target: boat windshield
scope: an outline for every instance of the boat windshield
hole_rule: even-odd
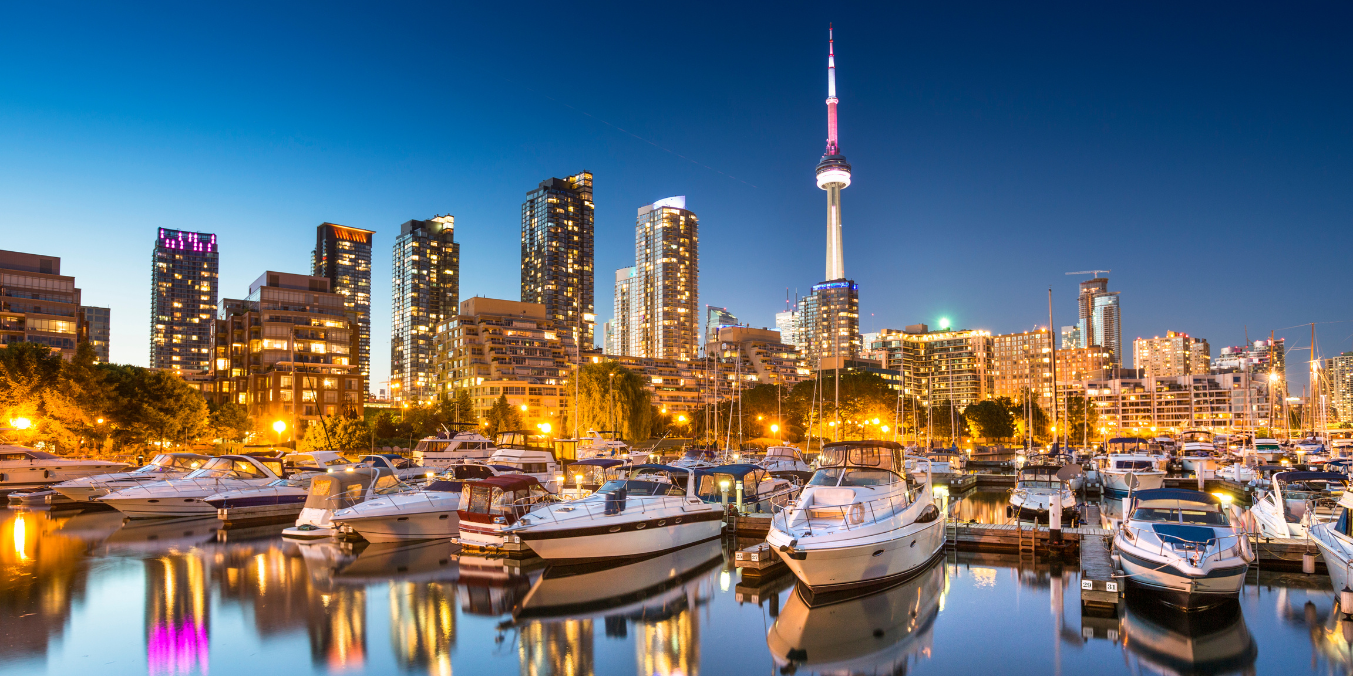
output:
[[[254,465],[246,461],[225,457],[218,457],[212,459],[204,466],[188,475],[187,478],[193,479],[206,478],[227,478],[256,479],[265,477],[262,471]]]
[[[884,470],[834,467],[818,470],[810,480],[809,485],[822,486],[873,486],[888,485],[896,482],[895,474]]]
[[[601,486],[595,493],[604,495],[615,494],[623,488],[628,496],[660,496],[667,495],[680,496],[685,494],[678,486],[663,482],[627,480],[612,480]]]
[[[1155,463],[1151,461],[1139,461],[1141,460],[1127,461],[1119,460],[1115,462],[1114,469],[1141,470],[1155,470]]]
[[[1226,515],[1218,509],[1198,505],[1194,506],[1176,508],[1160,507],[1140,507],[1133,512],[1132,520],[1166,523],[1179,523],[1192,525],[1213,526],[1220,526],[1224,527],[1229,525]]]
[[[1022,480],[1017,483],[1020,488],[1031,489],[1056,489],[1060,488],[1060,482],[1055,481],[1035,480]]]

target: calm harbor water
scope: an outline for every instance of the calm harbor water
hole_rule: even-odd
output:
[[[833,605],[810,608],[795,591],[792,576],[757,585],[743,582],[729,561],[732,544],[715,542],[611,570],[563,573],[457,554],[449,543],[356,547],[282,542],[278,527],[218,533],[216,519],[124,522],[120,514],[0,510],[0,674],[215,674],[303,673],[524,674],[806,674],[1351,673],[1353,623],[1333,613],[1334,595],[1324,577],[1254,572],[1237,607],[1195,618],[1171,613],[1149,603],[1128,603],[1117,616],[1082,617],[1077,570],[1045,564],[1020,566],[1014,557],[951,553],[915,579],[888,591]],[[965,508],[1003,515],[1003,502],[981,495]]]

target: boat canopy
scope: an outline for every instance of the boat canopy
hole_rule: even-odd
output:
[[[835,442],[824,445],[819,460],[819,468],[838,467],[856,467],[887,470],[901,475],[905,467],[903,447],[896,442],[868,440]]]
[[[553,446],[544,436],[527,431],[507,431],[497,434],[496,445],[499,449],[510,449],[540,451],[553,454],[554,450]]]
[[[591,458],[569,463],[567,467],[582,466],[595,466],[605,469],[625,464],[625,461],[612,458]]]
[[[357,467],[349,471],[320,475],[312,478],[304,507],[315,509],[340,509],[352,506],[362,501],[369,488],[381,489],[396,485],[398,481],[388,468]]]
[[[501,489],[504,491],[517,491],[527,489],[535,485],[539,485],[538,480],[532,476],[519,474],[509,474],[490,477],[471,482],[466,482],[475,485],[485,485]]]
[[[1338,472],[1296,471],[1288,471],[1274,474],[1272,478],[1277,481],[1287,484],[1299,482],[1320,481],[1328,482],[1333,481],[1343,483],[1348,481],[1348,475]]]
[[[1061,481],[1056,475],[1063,467],[1059,465],[1026,465],[1018,471],[1018,478],[1022,480],[1026,479],[1030,480],[1049,481]]]

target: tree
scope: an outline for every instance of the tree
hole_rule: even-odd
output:
[[[371,428],[365,420],[354,416],[336,415],[310,422],[297,446],[300,451],[330,450],[342,452],[365,451],[369,449],[371,444]]]
[[[1095,428],[1098,423],[1098,411],[1086,397],[1068,394],[1064,398],[1062,424],[1066,426],[1066,437],[1070,445],[1079,445],[1086,441],[1094,438],[1096,434]]]
[[[456,388],[453,395],[445,402],[450,416],[448,422],[477,422],[474,414],[473,401],[467,388]]]
[[[999,402],[991,400],[985,400],[964,408],[963,415],[971,430],[973,436],[994,440],[1004,440],[1013,436],[1015,432],[1014,418],[1008,408]]]
[[[523,424],[518,410],[509,403],[505,395],[501,395],[487,413],[486,418],[488,423],[487,434],[491,438],[502,432],[520,430]]]
[[[654,421],[654,411],[651,394],[646,388],[642,377],[617,363],[610,361],[584,364],[578,371],[578,402],[580,431],[590,429],[613,429],[632,442],[650,438]]]
[[[1036,400],[1026,401],[1031,410],[1026,410],[1026,403],[1024,399],[1013,400],[1009,398],[1003,397],[996,400],[1008,410],[1013,419],[1017,435],[1022,443],[1029,440],[1030,433],[1028,416],[1032,416],[1032,435],[1033,444],[1042,443],[1048,439],[1050,434],[1050,420],[1048,415],[1039,405]],[[1031,397],[1031,391],[1026,388],[1020,394],[1026,398]]]
[[[173,444],[185,444],[197,439],[207,430],[208,409],[205,402],[198,392],[190,387],[180,378],[170,373],[125,365],[100,366],[112,388],[109,412],[115,427],[112,434],[116,441],[131,445],[145,445],[156,443],[162,446]]]
[[[208,425],[217,438],[228,441],[243,441],[248,434],[254,431],[254,423],[249,417],[247,407],[231,402],[227,402],[214,406],[209,405]]]

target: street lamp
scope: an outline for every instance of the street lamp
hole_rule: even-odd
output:
[[[778,439],[778,435],[780,428],[778,424],[771,424],[770,428],[773,434],[776,434]],[[781,442],[782,444],[782,439]]]
[[[272,426],[277,435],[278,439],[278,445],[281,446],[281,437],[282,433],[286,430],[286,423],[281,420],[276,420]]]
[[[19,418],[11,419],[10,422],[11,427],[20,430],[25,430],[31,428],[32,422],[29,418]]]

